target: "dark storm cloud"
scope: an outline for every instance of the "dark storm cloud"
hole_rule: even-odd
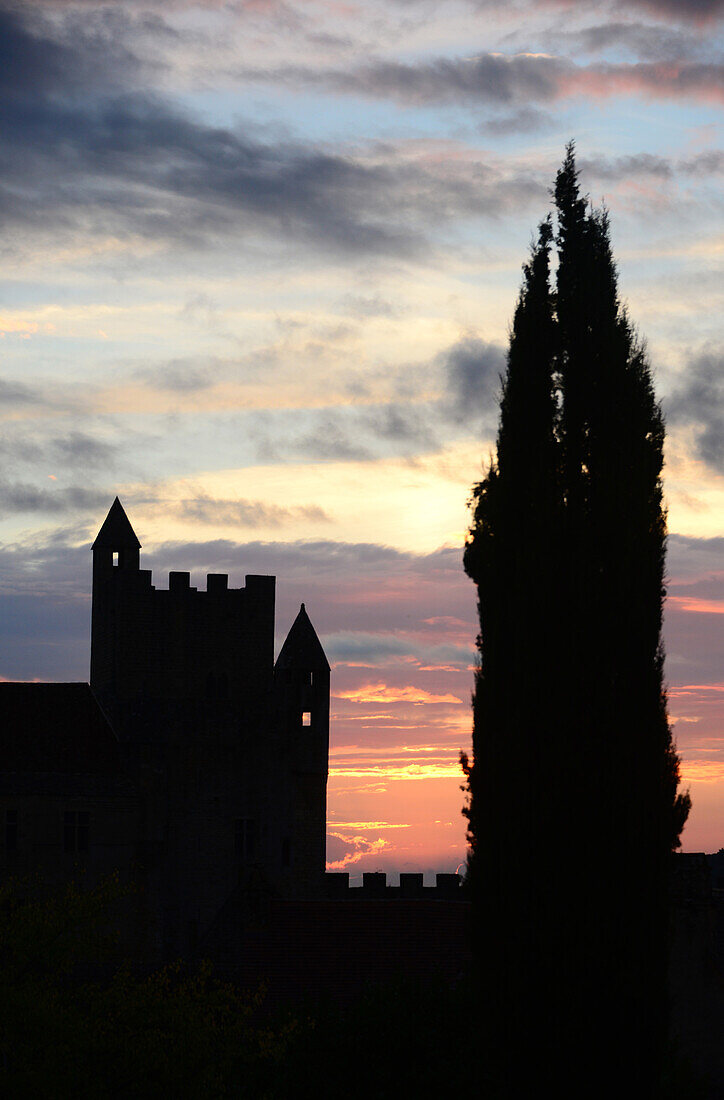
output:
[[[81,17],[71,9],[64,19],[51,21],[43,18],[37,5],[4,4],[0,5],[0,91],[5,105],[25,98],[34,101],[58,95],[83,98],[92,90],[127,87],[140,79],[145,70],[144,63],[124,44],[128,32],[136,26],[142,34],[148,34],[153,26],[159,26],[158,20],[134,20],[127,18],[121,10],[89,12]]]
[[[539,181],[502,175],[502,171],[480,163],[476,173],[461,173],[435,157],[413,161],[391,145],[378,144],[362,158],[285,140],[263,142],[240,131],[206,125],[181,112],[161,97],[134,90],[143,86],[141,62],[135,68],[113,35],[78,31],[51,36],[51,25],[6,10],[0,13],[0,41],[5,42],[7,68],[0,67],[0,90],[4,96],[3,144],[1,153],[0,215],[7,229],[42,229],[52,220],[58,235],[73,230],[140,236],[173,244],[200,246],[227,242],[232,235],[268,233],[305,239],[323,248],[344,253],[410,254],[424,245],[426,227],[459,217],[521,207],[544,196]]]
[[[695,443],[698,456],[714,469],[724,473],[724,352],[720,349],[704,351],[692,359],[685,372],[682,384],[663,405],[669,423],[695,424]]]
[[[367,251],[404,251],[412,248],[414,234],[384,223],[385,202],[398,182],[385,166],[365,165],[343,157],[287,144],[261,144],[231,131],[194,122],[161,99],[137,93],[111,94],[108,74],[123,73],[135,84],[123,50],[119,58],[114,42],[81,35],[70,41],[52,41],[46,28],[7,10],[0,12],[0,38],[6,55],[0,58],[0,92],[4,97],[3,185],[0,194],[0,211],[7,225],[42,225],[51,213],[62,225],[86,225],[94,220],[118,231],[124,229],[173,240],[200,240],[207,234],[258,227],[260,218],[279,230],[313,237],[338,248]]]
[[[42,224],[51,213],[64,227],[75,225],[134,232],[156,240],[198,245],[230,232],[287,231],[339,250],[404,253],[415,247],[415,231],[384,224],[384,197],[397,190],[402,181],[386,166],[365,166],[339,156],[282,145],[260,145],[225,130],[207,128],[175,113],[164,103],[139,96],[128,96],[97,104],[94,110],[44,103],[38,109],[17,111],[7,132],[6,161],[0,210],[6,222],[29,226]]]

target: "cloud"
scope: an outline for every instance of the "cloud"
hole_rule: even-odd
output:
[[[400,311],[398,306],[379,295],[366,296],[348,293],[342,298],[340,304],[345,310],[357,317],[397,317]]]
[[[538,9],[564,9],[578,13],[592,7],[597,16],[601,14],[601,9],[608,6],[612,13],[619,10],[629,15],[633,9],[639,9],[652,14],[657,17],[670,20],[677,23],[689,22],[695,24],[705,25],[719,19],[724,13],[724,0],[611,0],[607,6],[604,0],[524,0],[524,8],[530,16]],[[496,5],[499,0],[469,0],[475,7],[486,7]]]
[[[117,445],[109,443],[81,431],[71,430],[67,436],[58,437],[49,443],[49,453],[62,467],[69,465],[86,467],[104,467],[110,464],[117,452]]]
[[[328,88],[336,92],[373,99],[388,99],[406,106],[481,104],[510,107],[552,103],[561,99],[586,96],[596,99],[617,95],[641,95],[664,98],[695,98],[720,102],[724,97],[724,65],[717,62],[698,61],[679,57],[664,61],[578,64],[566,58],[544,54],[520,53],[516,54],[485,53],[474,57],[452,58],[441,57],[417,62],[374,60],[362,66],[344,71],[289,68],[282,72],[246,70],[238,75],[254,81],[268,81]]]
[[[251,528],[262,527],[277,527],[289,525],[302,521],[321,522],[330,522],[330,517],[318,505],[282,507],[258,501],[243,500],[215,500],[202,495],[193,499],[183,501],[178,508],[179,514],[185,519],[210,525],[232,525]]]
[[[670,422],[695,425],[695,442],[697,455],[717,471],[724,472],[724,352],[720,349],[707,349],[692,359],[686,371],[683,383],[665,403],[665,411]]]
[[[165,248],[224,249],[241,238],[295,240],[339,256],[415,256],[429,247],[429,236],[456,219],[522,210],[547,201],[545,183],[525,168],[484,153],[442,157],[439,142],[375,142],[345,150],[275,136],[263,141],[259,127],[215,127],[186,113],[162,95],[146,91],[148,66],[133,56],[111,19],[75,25],[73,35],[64,20],[42,21],[5,12],[5,23],[15,59],[8,71],[0,211],[8,229],[22,231],[11,239],[19,249],[30,230],[41,232],[53,220],[57,237],[79,233],[149,240]],[[720,95],[722,69],[707,63],[577,66],[562,58],[524,54],[505,56],[491,53],[472,58],[441,58],[412,64],[385,60],[338,72],[287,67],[283,73],[246,71],[245,78],[315,87],[420,105],[432,103],[484,103],[512,110],[483,125],[498,132],[535,127],[544,120],[537,106],[589,90],[596,96],[634,90],[657,95]],[[203,388],[205,373],[170,364],[164,385],[169,389]],[[372,298],[349,303],[361,315],[386,315],[387,306]]]
[[[174,359],[161,366],[149,368],[139,368],[134,375],[151,388],[162,391],[168,391],[181,394],[194,393],[211,387],[215,381],[215,362],[202,363],[196,360],[184,359]]]
[[[718,19],[724,16],[724,0],[625,0],[621,0],[621,6],[625,8],[630,5],[639,6],[657,15],[674,18],[678,20],[704,24]]]
[[[698,35],[660,25],[638,22],[611,22],[590,26],[565,36],[565,44],[589,52],[598,52],[622,47],[638,57],[647,60],[667,60],[674,61],[682,57],[690,57],[702,52],[703,43]],[[560,42],[560,36],[551,34],[551,40]]]
[[[494,424],[497,418],[501,379],[505,372],[506,364],[505,353],[500,345],[485,342],[473,335],[466,335],[450,348],[444,356],[447,393],[443,401],[452,419],[460,423],[476,423],[483,420]]]
[[[397,702],[411,703],[417,705],[423,704],[450,703],[454,704],[464,702],[459,698],[449,693],[445,694],[434,694],[412,685],[396,687],[380,682],[365,684],[352,690],[335,692],[333,697],[357,703],[368,703],[372,702],[386,704]]]
[[[510,113],[491,118],[480,124],[481,132],[495,137],[513,134],[522,134],[533,133],[548,127],[552,126],[554,120],[551,114],[529,106],[524,106]]]
[[[366,856],[381,852],[388,846],[388,842],[382,837],[374,838],[368,838],[362,835],[352,835],[340,832],[327,832],[327,854],[326,871],[344,871],[350,866],[359,862]]]
[[[3,185],[0,191],[0,211],[7,225],[25,228],[45,226],[52,215],[59,229],[96,227],[97,231],[140,234],[155,240],[201,244],[210,237],[219,242],[222,235],[270,231],[312,240],[329,248],[355,252],[406,253],[417,247],[414,227],[401,227],[406,218],[389,218],[389,206],[392,193],[402,202],[404,170],[288,142],[262,143],[239,132],[194,121],[161,97],[140,92],[139,68],[113,35],[79,31],[73,38],[62,35],[63,22],[55,38],[50,36],[50,24],[7,10],[0,12],[0,42],[5,43],[4,69],[0,55],[0,90],[5,103]]]
[[[0,406],[34,404],[38,402],[39,398],[39,392],[37,388],[29,386],[23,383],[0,379]]]
[[[675,583],[689,584],[694,580],[724,570],[724,537],[710,538],[700,538],[672,533],[667,538],[667,573]]]
[[[7,513],[43,513],[53,515],[94,511],[103,507],[108,502],[108,492],[81,486],[42,488],[29,483],[0,481],[0,508]]]
[[[471,622],[464,624],[467,631],[467,645],[452,644],[457,640],[459,629],[453,633],[453,643],[448,630],[441,628],[438,634],[422,642],[417,634],[421,626],[416,621],[413,631],[408,616],[403,628],[400,624],[399,605],[397,603],[398,633],[373,632],[361,629],[358,622],[355,629],[341,630],[327,633],[325,645],[330,662],[336,665],[348,664],[353,667],[370,668],[390,667],[401,661],[421,667],[445,667],[453,669],[468,668],[474,659],[474,634],[473,615],[474,609],[471,603]],[[380,614],[380,620],[387,617]]]

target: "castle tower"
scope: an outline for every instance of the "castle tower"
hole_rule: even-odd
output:
[[[150,570],[139,569],[140,543],[121,504],[116,497],[93,545],[93,602],[91,658],[91,686],[101,701],[118,715],[143,700],[184,706],[192,701],[197,708],[226,701],[241,709],[248,720],[257,725],[269,700],[272,684],[274,633],[275,577],[247,575],[244,588],[230,589],[226,574],[209,574],[205,591],[191,587],[189,572],[170,572],[167,589],[154,587]]]
[[[93,569],[90,682],[93,689],[101,696],[116,689],[118,676],[118,642],[126,632],[124,628],[123,595],[133,585],[146,578],[150,588],[150,573],[141,574],[139,566],[141,545],[120,502],[116,496],[92,546]]]
[[[312,895],[319,890],[325,866],[326,846],[326,792],[328,769],[330,693],[330,666],[303,603],[282,647],[275,666],[274,679],[280,723],[291,760],[291,813],[290,830],[293,846],[290,856],[292,875],[297,891]]]

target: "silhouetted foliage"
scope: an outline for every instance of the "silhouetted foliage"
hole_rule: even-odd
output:
[[[656,1090],[664,1040],[667,868],[689,810],[689,794],[677,795],[678,761],[668,722],[661,641],[666,526],[661,483],[664,429],[646,355],[619,300],[606,211],[591,209],[579,188],[572,143],[555,182],[556,231],[546,219],[533,246],[512,326],[495,459],[473,494],[473,522],[463,561],[478,590],[480,628],[474,700],[473,765],[462,759],[469,790],[468,816],[480,973],[493,1003],[488,1031],[500,1089],[530,1085],[522,1062],[504,1062],[521,1035],[529,1035],[537,1085],[596,1068],[600,1084],[615,1088],[629,1060],[638,1066],[631,1084],[642,1097]],[[549,269],[554,238],[558,261],[553,291]]]
[[[113,878],[95,888],[85,889],[74,882],[58,893],[33,896],[37,887],[5,883],[0,900],[0,1092],[5,1096],[19,1097],[238,1096],[260,1097],[279,1094],[265,1088],[270,1077],[277,1073],[298,1025],[293,1016],[273,1027],[260,1016],[260,994],[248,995],[213,976],[208,963],[192,970],[177,964],[149,974],[137,973],[115,957],[114,904],[124,893]]]
[[[192,968],[179,963],[151,973],[136,972],[128,962],[118,962],[113,926],[114,906],[125,894],[113,878],[92,889],[75,883],[56,893],[41,893],[38,885],[3,884],[0,905],[0,1094],[15,1098],[52,1098],[211,1097],[287,1098],[293,1096],[400,1096],[446,1090],[458,1071],[461,1052],[471,1043],[468,985],[436,978],[399,980],[361,989],[354,998],[269,1007],[260,991],[251,995],[214,976],[208,962]],[[101,976],[88,976],[100,966]]]

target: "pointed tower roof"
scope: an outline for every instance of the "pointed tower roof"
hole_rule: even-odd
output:
[[[276,669],[287,669],[324,670],[329,671],[330,667],[322,646],[306,611],[304,603],[302,603],[300,610],[291,628],[283,645],[276,663]]]
[[[116,550],[130,548],[136,548],[140,549],[141,545],[120,502],[117,495],[99,531],[92,548],[103,547]]]

